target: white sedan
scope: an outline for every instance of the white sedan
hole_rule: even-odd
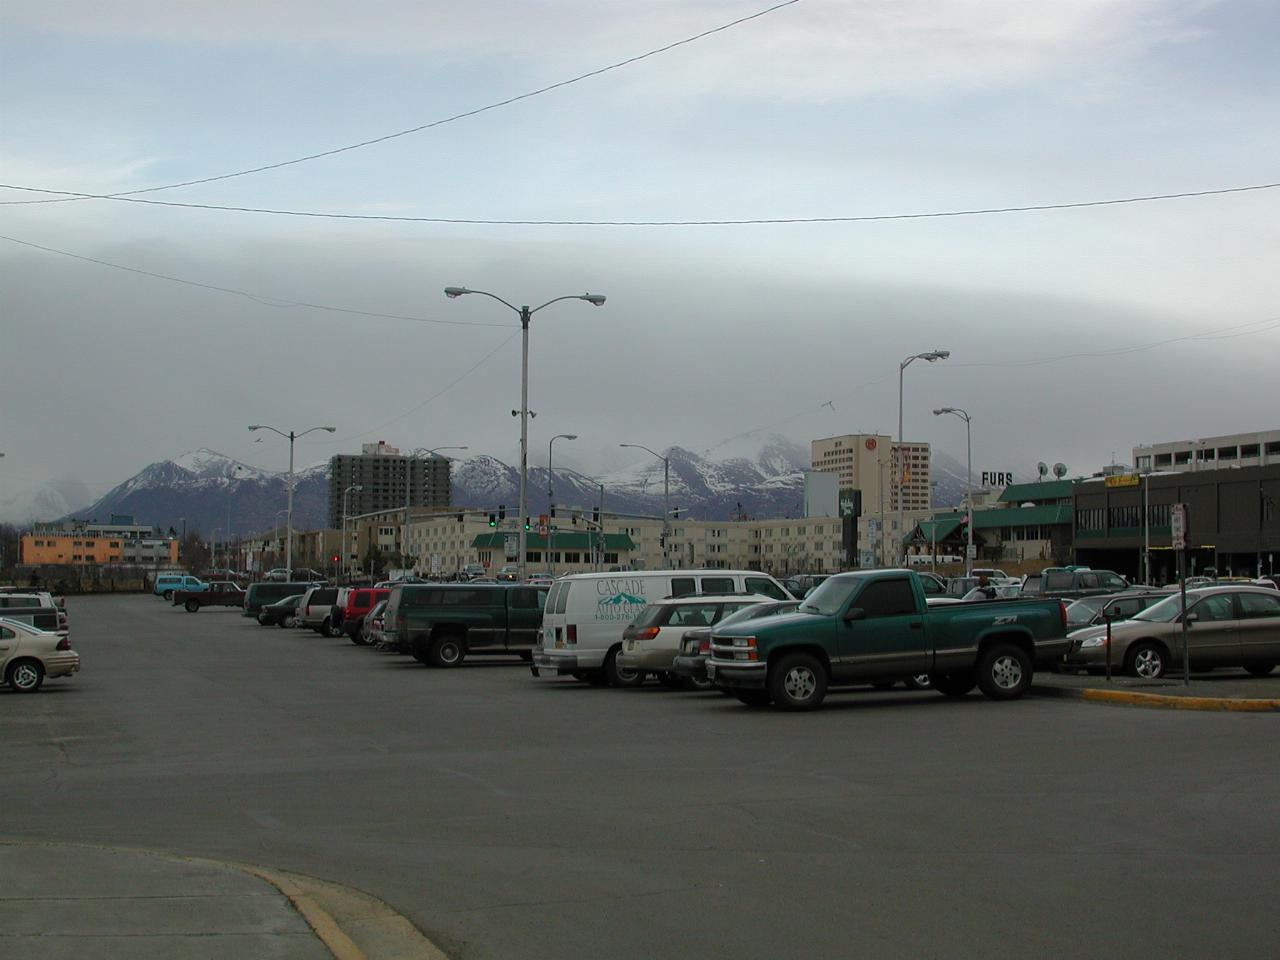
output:
[[[0,617],[0,674],[15,692],[27,693],[39,690],[45,678],[70,676],[80,669],[80,657],[71,647],[68,637],[55,632],[41,630],[19,620]]]

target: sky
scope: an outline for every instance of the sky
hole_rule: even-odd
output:
[[[9,0],[0,10],[0,202],[0,503],[54,482],[77,481],[99,495],[147,465],[204,446],[268,470],[287,467],[287,442],[245,428],[336,426],[297,442],[299,466],[382,439],[403,448],[454,445],[518,462],[521,350],[517,315],[485,296],[445,299],[449,284],[489,291],[517,306],[590,291],[608,296],[602,307],[566,300],[533,315],[529,349],[530,463],[544,463],[547,440],[561,432],[555,462],[591,472],[630,462],[619,441],[717,454],[778,432],[800,442],[846,432],[897,432],[899,361],[925,350],[950,349],[951,359],[905,370],[905,435],[964,458],[964,424],[930,410],[953,405],[972,414],[974,468],[1032,473],[1040,459],[1087,474],[1143,443],[1275,428],[1280,327],[1280,189],[1069,209],[877,221],[665,226],[604,226],[402,222],[287,216],[91,199],[29,204],[52,196],[11,187],[110,195],[274,164],[431,123],[571,79],[768,9],[768,0],[338,2]],[[649,221],[867,217],[1082,202],[1280,182],[1280,9],[1271,0],[1070,0],[1050,5],[1011,0],[804,0],[636,62],[471,116],[353,150],[240,177],[139,195],[137,199],[298,211],[464,220]]]

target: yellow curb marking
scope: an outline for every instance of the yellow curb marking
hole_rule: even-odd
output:
[[[1155,706],[1175,709],[1238,712],[1261,712],[1280,711],[1280,699],[1234,699],[1178,696],[1124,691],[1090,689],[1080,691],[1080,698],[1088,700],[1142,706]]]

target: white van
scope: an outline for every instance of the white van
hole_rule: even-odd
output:
[[[591,682],[622,686],[635,684],[636,676],[617,667],[616,657],[621,647],[623,631],[649,603],[668,598],[695,595],[755,594],[782,600],[793,599],[774,577],[758,571],[700,569],[614,572],[570,575],[557,580],[549,592],[543,615],[541,641],[533,650],[534,676],[570,675]]]

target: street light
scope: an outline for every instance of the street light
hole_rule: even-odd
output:
[[[966,578],[972,575],[973,530],[975,522],[973,498],[971,444],[971,416],[962,408],[945,407],[933,410],[935,416],[950,414],[955,415],[963,419],[966,425],[967,473],[967,491],[966,496],[968,516],[967,529],[966,569]]]
[[[670,462],[668,457],[659,454],[646,446],[635,444],[622,443],[618,446],[625,448],[636,448],[644,450],[663,462],[664,466],[664,503],[662,545],[665,569],[671,569],[669,554],[670,531],[669,527],[670,517],[669,494],[669,468]]]
[[[500,297],[486,291],[450,286],[443,290],[447,297],[454,299],[467,294],[476,294],[489,297],[501,303],[519,315],[522,331],[521,402],[520,411],[521,423],[519,505],[517,521],[519,557],[518,562],[520,580],[525,580],[527,532],[524,527],[524,518],[527,512],[527,493],[528,391],[528,358],[529,328],[532,314],[556,302],[573,299],[586,301],[595,306],[602,306],[607,299],[604,295],[585,293],[581,295],[568,295],[554,298],[534,308],[526,306],[517,307]]]
[[[336,432],[336,428],[332,426],[321,426],[313,427],[301,432],[290,431],[286,433],[267,425],[255,424],[248,427],[251,432],[265,429],[275,433],[289,440],[289,472],[288,477],[287,502],[286,582],[292,582],[292,520],[294,481],[294,443],[296,439],[314,431],[323,430],[332,433]]]
[[[349,556],[350,551],[348,533],[348,495],[352,492],[361,492],[363,488],[362,484],[354,484],[347,487],[343,494],[342,550],[342,565],[341,569],[344,576],[348,576]]]
[[[552,437],[549,442],[548,463],[548,506],[549,512],[554,512],[553,471],[552,466],[553,446],[556,439],[562,439],[575,440],[579,438],[577,434],[560,434]],[[553,548],[554,544],[554,525],[550,525],[547,536],[548,574],[554,576]]]
[[[901,535],[903,524],[903,492],[905,473],[905,462],[903,416],[903,386],[905,369],[915,360],[925,360],[931,363],[950,357],[950,350],[935,350],[910,356],[899,363],[899,405],[897,457],[895,462],[897,494],[897,519],[899,536]],[[899,548],[895,545],[895,559],[902,557]]]
[[[561,468],[562,472],[566,472],[599,487],[599,499],[597,508],[599,520],[595,525],[597,538],[597,549],[593,551],[595,558],[595,567],[598,572],[602,568],[605,546],[604,519],[605,485],[595,478],[587,476],[570,468]]]
[[[402,562],[408,555],[408,544],[410,521],[411,482],[411,460],[425,456],[435,456],[439,450],[468,450],[469,446],[444,446],[435,448],[417,448],[405,456],[406,476],[405,520],[402,541]],[[441,457],[450,462],[452,458]]]

